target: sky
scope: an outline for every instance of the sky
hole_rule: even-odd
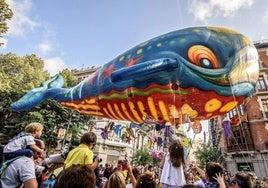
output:
[[[9,31],[0,40],[4,45],[0,47],[1,54],[5,54],[10,52],[22,56],[34,54],[43,59],[45,63],[45,68],[52,76],[65,68],[72,69],[83,69],[95,66],[101,66],[133,47],[141,43],[150,39],[169,32],[189,27],[204,26],[216,26],[229,28],[237,31],[243,34],[253,41],[268,40],[268,0],[131,0],[80,0],[76,1],[72,0],[47,0],[43,1],[25,0],[6,0],[12,9],[14,14],[12,20],[8,21]]]

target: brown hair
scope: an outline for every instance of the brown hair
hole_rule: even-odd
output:
[[[156,188],[156,183],[152,175],[153,174],[147,173],[145,173],[141,175],[138,179],[136,183],[136,184],[135,188]]]
[[[252,188],[253,186],[253,184],[250,176],[247,174],[243,172],[240,172],[236,173],[232,181],[236,181],[239,186],[245,188]]]
[[[83,165],[77,164],[79,165],[73,165],[67,169],[63,171],[62,175],[60,177],[56,186],[56,188],[78,188],[76,187],[83,188],[95,188],[96,178],[94,171],[87,165]]]
[[[25,132],[28,133],[34,133],[40,130],[43,130],[43,125],[41,123],[37,123],[36,122],[28,124],[25,128]]]
[[[45,145],[44,141],[39,139],[35,139],[35,145],[39,147],[41,149],[45,150]]]
[[[218,163],[214,162],[208,162],[206,165],[206,173],[208,177],[210,182],[217,182],[217,180],[212,177],[216,177],[216,174],[220,174],[218,173],[222,174],[224,173],[224,169],[222,165]]]
[[[174,140],[176,141],[173,141],[169,147],[170,160],[171,164],[175,167],[180,167],[180,166],[185,164],[184,151],[184,149],[180,141],[178,140]]]
[[[86,144],[95,143],[97,139],[97,137],[95,133],[91,132],[87,132],[83,134],[80,140],[80,144]]]

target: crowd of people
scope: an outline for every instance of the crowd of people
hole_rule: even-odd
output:
[[[268,182],[264,179],[258,179],[254,174],[243,172],[232,173],[225,170],[221,164],[211,161],[207,163],[205,169],[200,169],[197,164],[186,165],[183,145],[178,139],[170,143],[168,151],[162,159],[159,166],[146,165],[144,166],[135,166],[131,165],[131,161],[120,160],[116,167],[109,164],[101,165],[102,160],[98,156],[94,156],[93,149],[97,141],[97,136],[92,132],[87,132],[82,135],[79,146],[70,151],[66,157],[58,167],[62,165],[62,170],[55,178],[53,186],[57,188],[156,188],[236,188],[261,188],[268,187]],[[11,140],[2,150],[5,161],[11,161],[1,170],[0,188],[13,188],[17,187],[32,188],[42,187],[43,183],[47,181],[51,176],[55,167],[42,166],[42,161],[46,158],[45,151],[45,143],[40,138],[43,128],[42,124],[36,123],[32,123],[26,126],[25,130]]]

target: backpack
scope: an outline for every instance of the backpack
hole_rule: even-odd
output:
[[[8,166],[10,164],[17,159],[23,156],[17,156],[17,157],[4,161],[0,166],[0,178],[2,174]]]

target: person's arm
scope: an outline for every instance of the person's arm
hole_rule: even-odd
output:
[[[127,168],[129,175],[131,183],[133,188],[136,186],[136,179],[132,171],[132,168],[129,162],[127,162]]]
[[[206,176],[205,171],[201,169],[195,165],[194,164],[191,168],[191,170],[195,170],[199,173],[202,178],[206,178]]]
[[[215,175],[217,176],[213,177],[216,181],[217,179],[218,185],[219,183],[220,188],[226,188],[226,187],[224,179],[224,175],[222,174],[217,174]]]
[[[165,157],[167,156],[163,156],[163,157],[159,165],[159,168],[163,169],[163,168],[165,161]]]
[[[30,145],[30,148],[39,153],[42,154],[44,153],[44,150],[40,149],[38,146],[34,145]]]
[[[93,171],[98,167],[99,163],[99,159],[100,158],[96,157],[93,162],[90,166],[90,167]]]
[[[30,179],[25,182],[24,183],[24,188],[38,188],[38,184],[36,179],[34,178],[35,179]]]

